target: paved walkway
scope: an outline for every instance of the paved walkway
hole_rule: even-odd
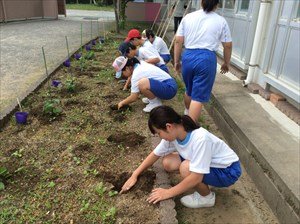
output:
[[[67,10],[67,17],[61,17],[57,20],[40,20],[9,23],[0,25],[0,63],[1,67],[0,78],[0,121],[17,106],[17,102],[16,98],[23,99],[41,83],[46,77],[42,51],[43,46],[46,57],[48,72],[49,74],[63,62],[67,57],[67,50],[65,37],[67,35],[70,53],[75,51],[81,46],[81,23],[83,27],[83,44],[99,35],[103,35],[103,29],[107,29],[113,25],[114,16],[114,12],[91,11]]]

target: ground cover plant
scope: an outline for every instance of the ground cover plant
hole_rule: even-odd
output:
[[[144,173],[135,187],[126,194],[118,195],[119,190],[130,174],[151,150],[150,133],[147,128],[147,115],[142,112],[143,103],[139,102],[121,111],[115,110],[115,104],[130,93],[122,91],[123,84],[114,79],[114,72],[111,65],[114,58],[118,55],[116,46],[124,40],[110,37],[100,46],[93,46],[94,52],[92,58],[85,58],[85,67],[80,66],[80,61],[70,56],[71,64],[70,68],[63,66],[41,87],[23,101],[22,106],[29,114],[26,126],[17,124],[13,116],[0,133],[0,223],[141,223],[159,223],[158,216],[158,205],[150,205],[145,201],[153,187],[155,178],[155,173],[151,170]],[[53,80],[59,80],[60,84],[55,86],[51,84]],[[83,55],[89,54],[83,48]]]

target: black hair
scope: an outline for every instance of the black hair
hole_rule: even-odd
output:
[[[150,37],[154,38],[155,36],[154,32],[152,32],[154,31],[150,29],[146,29],[146,36],[149,40]]]
[[[183,115],[183,116],[179,115],[174,109],[168,106],[162,105],[164,106],[159,106],[151,110],[148,122],[148,126],[152,134],[156,134],[154,128],[160,129],[162,130],[166,130],[166,125],[167,123],[172,124],[182,124],[186,132],[190,132],[194,130],[199,128],[200,126],[195,123],[192,119],[192,118],[187,115]]]
[[[125,48],[125,51],[123,55],[126,56],[129,52],[130,54],[130,50],[136,50],[137,48],[137,47],[129,42],[128,42]]]
[[[215,7],[219,4],[219,0],[202,0],[202,6],[204,11],[208,13],[214,10]]]
[[[128,58],[127,62],[123,68],[122,67],[122,71],[126,70],[126,67],[132,66],[132,68],[135,64],[139,63],[137,64],[140,64],[140,61],[135,57],[131,58]]]

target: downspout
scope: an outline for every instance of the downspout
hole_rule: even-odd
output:
[[[253,81],[254,73],[255,69],[257,66],[257,62],[258,54],[260,50],[262,43],[262,38],[261,38],[264,33],[263,31],[264,27],[265,20],[267,19],[266,16],[268,9],[271,5],[271,1],[267,0],[261,0],[259,12],[258,17],[253,44],[249,65],[249,69],[248,71],[246,80],[243,81],[243,86],[245,87],[250,83]]]

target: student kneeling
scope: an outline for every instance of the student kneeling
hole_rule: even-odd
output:
[[[132,58],[128,59],[123,56],[119,56],[112,64],[116,71],[122,71],[122,76],[126,78],[131,78],[131,94],[125,99],[118,103],[118,109],[125,105],[129,104],[136,101],[138,98],[140,92],[147,98],[143,98],[143,102],[149,104],[142,110],[145,112],[150,112],[154,108],[158,106],[162,105],[161,99],[166,100],[172,99],[176,95],[177,91],[177,84],[175,80],[170,75],[159,68],[153,65],[143,61],[140,62],[137,58]]]

